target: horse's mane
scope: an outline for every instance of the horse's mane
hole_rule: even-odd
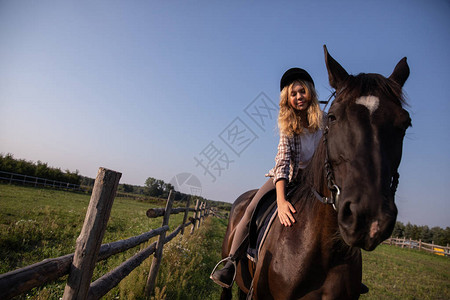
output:
[[[301,172],[298,179],[299,185],[296,192],[295,191],[293,202],[300,202],[299,209],[312,209],[314,205],[321,204],[313,195],[311,187],[315,187],[317,191],[321,192],[324,187],[326,187],[326,183],[324,171],[325,151],[325,146],[323,142],[323,137],[322,137],[316,150],[310,162],[306,168]]]

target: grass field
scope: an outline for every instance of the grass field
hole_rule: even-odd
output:
[[[370,287],[370,293],[361,297],[363,299],[450,299],[450,258],[415,250],[405,249],[387,245],[381,245],[371,252],[362,252],[363,256],[363,282]]]
[[[46,258],[62,256],[74,252],[76,239],[81,229],[90,197],[86,195],[54,190],[6,185],[0,184],[0,268],[0,274],[41,261]],[[396,248],[392,246],[382,245],[372,252],[363,252],[363,282],[371,288],[369,294],[363,295],[360,299],[450,299],[450,259],[414,250]],[[163,262],[157,280],[156,294],[151,299],[218,299],[221,289],[209,280],[209,273],[219,259],[221,243],[226,227],[226,221],[210,217],[194,235],[178,236],[164,248]],[[155,200],[151,204],[123,198],[117,198],[114,203],[103,243],[114,241],[137,235],[161,226],[161,219],[148,219],[145,214],[146,210],[151,207],[163,207],[165,202]],[[151,262],[150,257],[115,288],[106,295],[105,299],[145,299],[144,288]],[[60,281],[35,290],[16,299],[58,299],[62,296],[66,278],[62,277]],[[94,273],[94,279],[111,270],[138,251],[145,245],[118,255],[98,264]],[[182,213],[171,217],[170,226],[172,230],[181,223]]]

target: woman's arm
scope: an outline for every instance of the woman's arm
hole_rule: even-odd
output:
[[[288,201],[287,201],[285,196],[286,194],[286,184],[287,180],[285,179],[281,179],[276,182],[276,194],[277,200],[278,216],[281,223],[285,226],[291,226],[295,221],[293,215],[296,211],[292,204]]]

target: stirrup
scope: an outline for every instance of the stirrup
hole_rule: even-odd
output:
[[[216,283],[221,286],[225,288],[231,288],[235,280],[236,275],[237,271],[237,267],[236,260],[234,260],[229,256],[219,261],[216,265],[212,271],[210,275],[210,279],[211,279]],[[226,261],[230,261],[233,264],[234,268],[234,273],[233,278],[230,284],[231,285],[224,284],[223,282],[217,281],[213,278],[213,275],[216,270],[220,264],[226,262]]]

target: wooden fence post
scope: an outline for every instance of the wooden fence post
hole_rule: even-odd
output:
[[[198,219],[197,228],[199,228],[200,227],[202,223],[203,209],[204,202],[201,202],[199,209],[198,215]]]
[[[183,219],[183,224],[182,222],[183,226],[186,222],[188,217],[189,212],[189,208],[190,204],[191,196],[188,195],[187,198],[186,208],[185,213]],[[181,235],[184,235],[184,225],[181,231]]]
[[[164,231],[159,237],[156,247],[155,253],[153,258],[152,263],[148,277],[146,287],[146,293],[149,297],[153,292],[155,285],[157,274],[161,263],[164,243],[165,241],[166,232]],[[163,219],[162,226],[168,225],[173,201],[175,193],[171,190],[168,198]]]
[[[192,225],[191,234],[193,234],[197,223],[198,222],[197,217],[198,210],[199,206],[199,199],[197,199],[196,202],[194,214],[193,218],[194,220]]]
[[[201,223],[203,224],[205,216],[206,204],[206,202],[203,202],[202,207],[201,214],[200,219],[201,217]]]
[[[81,232],[77,239],[75,252],[73,261],[63,296],[63,300],[76,299],[86,299],[97,259],[98,254],[107,225],[115,195],[116,193],[120,178],[122,174],[114,171],[108,170],[104,168],[100,168],[96,178],[89,205]]]
[[[201,213],[203,205],[203,202],[201,202],[198,209],[197,214],[197,218],[196,216],[197,220],[197,229],[199,229],[201,221]]]

